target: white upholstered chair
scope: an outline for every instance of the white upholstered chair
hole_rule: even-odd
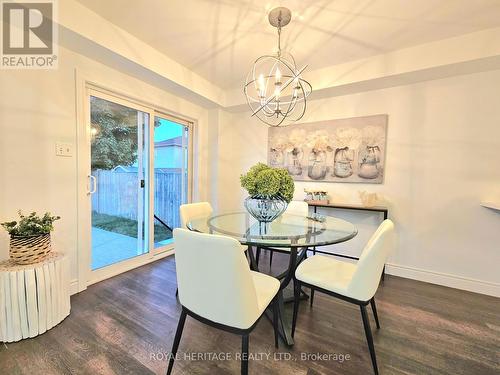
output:
[[[198,202],[192,203],[182,204],[179,209],[181,222],[181,227],[185,229],[189,229],[187,226],[190,221],[200,219],[209,218],[213,213],[213,208],[209,202]],[[247,251],[248,247],[240,244],[241,251]],[[176,291],[176,297],[178,294],[178,288]]]
[[[206,324],[223,330],[242,335],[242,355],[241,374],[248,374],[248,355],[249,335],[268,306],[273,302],[275,345],[278,346],[277,317],[277,298],[275,298],[280,286],[279,281],[271,276],[251,271],[238,241],[230,237],[200,233],[178,228],[174,230],[174,236],[176,256],[176,268],[180,302],[182,306],[182,310],[174,341],[167,373],[171,373],[186,317],[188,315]]]
[[[295,286],[295,297],[292,330],[292,336],[294,336],[298,313],[300,290],[302,286],[311,288],[311,299],[315,290],[316,290],[360,306],[361,313],[367,341],[375,374],[378,374],[378,370],[372,334],[366,309],[367,304],[371,304],[377,328],[380,328],[374,297],[378,287],[385,262],[394,246],[394,223],[390,220],[384,220],[370,239],[356,264],[338,260],[332,257],[316,255],[304,260],[297,268],[295,274],[296,281]]]
[[[190,221],[198,219],[207,218],[207,219],[213,214],[213,209],[209,202],[198,202],[194,203],[182,204],[179,209],[180,213],[181,224],[182,228],[187,229],[187,225]]]
[[[290,201],[283,215],[295,215],[304,217],[308,216],[309,212],[309,207],[307,202],[303,201]],[[285,253],[290,250],[286,248],[279,248],[267,247],[262,249],[270,251],[270,267],[272,266],[272,262],[273,256],[274,251]],[[260,250],[263,248],[257,248],[256,259],[258,266],[260,255]]]
[[[182,228],[189,229],[187,226],[190,221],[204,218],[208,219],[213,213],[213,208],[209,202],[199,202],[195,203],[182,204],[179,209]],[[248,247],[240,244],[241,250],[246,251]]]

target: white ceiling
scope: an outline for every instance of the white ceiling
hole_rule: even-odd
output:
[[[254,59],[263,54],[275,51],[277,41],[276,30],[268,24],[267,17],[268,10],[281,5],[289,7],[294,14],[291,23],[283,29],[282,38],[285,49],[293,54],[299,66],[309,64],[308,71],[436,40],[489,28],[500,26],[500,0],[291,0],[287,1],[255,0],[78,0],[84,5],[173,59],[222,88],[232,88],[241,87]],[[304,75],[307,80],[307,70]]]

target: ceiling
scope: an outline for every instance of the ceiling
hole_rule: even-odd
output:
[[[224,89],[241,87],[253,62],[258,56],[275,51],[277,46],[276,30],[267,21],[267,12],[276,6],[287,6],[293,11],[292,22],[282,30],[282,43],[285,49],[293,54],[299,66],[308,64],[308,71],[384,53],[390,51],[480,30],[500,26],[500,0],[291,0],[287,1],[255,0],[78,0],[85,6],[205,78]],[[304,75],[307,80],[307,69]]]

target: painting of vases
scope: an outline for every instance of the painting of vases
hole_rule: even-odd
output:
[[[353,166],[352,164],[354,160],[354,150],[349,149],[349,147],[344,147],[335,149],[334,158],[333,171],[332,176],[334,177],[345,178],[350,177],[353,173]]]
[[[309,160],[308,173],[308,177],[314,180],[322,180],[325,178],[327,171],[327,166],[326,162],[327,158],[327,155],[325,151],[317,151],[313,150],[310,154]]]
[[[363,178],[368,179],[374,179],[378,177],[380,172],[380,147],[377,145],[373,146],[367,145],[364,149],[360,151],[359,164],[359,170],[358,175]]]
[[[304,153],[300,147],[293,147],[289,152],[288,150],[287,159],[287,163],[285,167],[292,176],[298,176],[302,175],[303,171],[302,166],[302,161]]]
[[[339,182],[370,183],[382,183],[384,178],[388,115],[375,115],[369,116],[291,125],[287,127],[270,127],[268,135],[268,163],[273,166],[279,166],[287,169],[296,181]]]

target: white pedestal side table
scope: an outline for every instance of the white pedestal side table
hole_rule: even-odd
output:
[[[52,252],[41,262],[29,265],[18,265],[9,260],[0,262],[0,342],[14,342],[22,339],[34,337],[45,332],[59,323],[69,315],[70,309],[69,274],[68,258],[63,254]]]

